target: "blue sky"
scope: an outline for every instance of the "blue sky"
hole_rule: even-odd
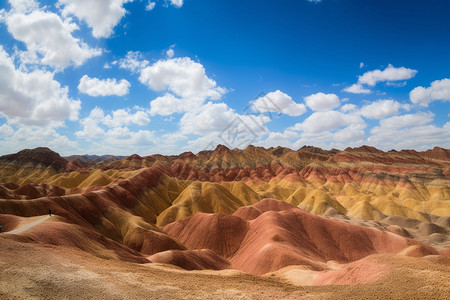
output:
[[[22,149],[46,146],[62,154],[171,154],[215,148],[217,144],[243,148],[250,143],[266,147],[284,146],[296,149],[306,145],[343,149],[367,144],[384,150],[397,149],[425,150],[437,146],[450,148],[450,22],[448,18],[450,3],[444,0],[422,1],[347,0],[223,1],[173,0],[60,0],[52,1],[11,0],[0,2],[0,154],[16,152]]]

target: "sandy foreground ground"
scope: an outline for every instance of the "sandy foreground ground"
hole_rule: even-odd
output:
[[[344,280],[366,276],[379,279],[365,284],[310,286],[303,284],[311,284],[311,279],[321,275],[306,272],[300,269],[290,268],[286,273],[279,272],[262,276],[253,276],[232,270],[216,271],[187,271],[171,266],[156,264],[146,264],[142,265],[109,259],[103,259],[81,251],[64,247],[41,244],[24,243],[21,236],[0,236],[0,299],[450,299],[450,263],[447,258],[437,256],[421,258],[414,258],[397,255],[375,255],[369,260],[376,264],[376,270],[386,270],[377,276],[370,276],[371,272],[370,267],[352,269],[343,275]]]

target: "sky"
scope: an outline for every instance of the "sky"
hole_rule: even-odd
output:
[[[438,146],[450,149],[450,0],[284,0],[280,1],[230,0],[204,1],[196,0],[71,0],[42,1],[28,0],[1,0],[0,5],[0,155],[16,152],[27,148],[48,147],[62,155],[82,154],[147,155],[158,153],[167,155],[213,149],[219,144],[242,149],[251,144],[268,148],[281,146],[297,149],[307,144],[330,150],[369,145],[385,151],[407,149],[422,151]]]

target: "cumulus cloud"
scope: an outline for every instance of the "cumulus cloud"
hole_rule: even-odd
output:
[[[153,10],[156,4],[156,2],[151,2],[153,1],[149,0],[147,6],[146,4],[146,8],[144,8],[148,11],[149,11]]]
[[[434,114],[430,112],[421,112],[414,114],[407,114],[399,116],[395,116],[388,118],[380,120],[380,124],[381,128],[386,129],[400,128],[407,127],[424,125],[429,123],[433,121]]]
[[[67,155],[72,154],[78,151],[77,144],[65,136],[58,133],[54,128],[44,127],[36,127],[21,126],[17,130],[9,131],[7,136],[4,136],[1,142],[2,146],[1,149],[2,153],[14,153],[27,148],[33,148],[45,146],[50,148],[58,152],[63,155]],[[2,126],[0,126],[0,132],[1,130]]]
[[[357,109],[356,105],[352,104],[348,103],[350,104],[346,104],[344,105],[339,109],[343,112],[347,112],[354,111]]]
[[[11,4],[11,8],[14,12],[21,13],[28,13],[39,8],[39,4],[36,1],[32,0],[9,0],[10,6]]]
[[[333,140],[337,142],[345,142],[363,139],[365,136],[364,128],[365,130],[365,124],[360,123],[362,124],[353,124],[349,125],[349,126],[337,131],[333,134]]]
[[[88,117],[80,120],[80,124],[84,126],[82,131],[76,131],[75,134],[78,138],[91,139],[99,139],[104,137],[105,131],[98,125],[104,118],[104,113],[102,109],[96,106],[90,113]]]
[[[437,100],[446,101],[450,101],[450,79],[446,78],[447,79],[437,80],[432,82],[429,88],[425,88],[420,86],[413,89],[410,93],[410,99],[412,103],[418,104],[422,106],[426,106],[433,101]]]
[[[412,69],[408,68],[402,67],[397,68],[390,64],[382,71],[378,69],[377,70],[369,71],[365,73],[361,76],[359,76],[358,83],[361,84],[365,84],[373,87],[379,82],[387,82],[412,79],[411,78],[417,74],[417,70]]]
[[[413,69],[402,67],[397,68],[390,64],[383,70],[378,69],[366,72],[362,75],[358,77],[358,82],[342,90],[349,93],[360,94],[367,94],[371,93],[371,90],[364,87],[366,85],[373,87],[379,82],[387,82],[387,85],[398,87],[406,85],[406,82],[398,83],[394,81],[405,80],[410,79],[416,75],[418,71]],[[364,67],[364,63],[360,63],[360,68]]]
[[[130,84],[127,80],[123,79],[118,82],[114,77],[113,79],[109,78],[105,79],[91,78],[87,75],[84,75],[80,80],[78,87],[78,90],[82,93],[95,97],[100,96],[113,96],[111,95],[122,96],[128,94],[129,90]]]
[[[92,28],[92,35],[96,38],[104,38],[108,37],[113,33],[113,29],[119,22],[126,12],[126,11],[123,5],[128,2],[132,2],[134,0],[103,0],[99,1],[85,0],[59,0],[58,4],[62,6],[62,12],[64,16],[73,15],[79,19],[85,21],[90,28]]]
[[[352,125],[358,125],[365,126],[365,122],[361,118],[360,116],[353,114],[346,114],[336,111],[319,111],[312,114],[302,123],[298,123],[289,129],[299,131],[299,130],[313,133],[317,133],[329,130],[335,130],[341,127]]]
[[[448,122],[442,127],[438,127],[432,124],[428,124],[432,119],[432,114],[421,113],[414,115],[408,115],[404,118],[399,118],[405,116],[400,116],[392,117],[390,122],[380,123],[380,126],[374,127],[371,131],[371,136],[367,139],[369,143],[385,150],[396,149],[412,149],[423,150],[430,149],[436,146],[440,146],[446,148],[450,148],[450,122]]]
[[[326,94],[319,92],[320,93],[313,94],[309,96],[305,97],[305,102],[308,107],[315,111],[323,111],[330,110],[339,106],[340,104],[339,98],[337,95],[333,94]]]
[[[194,140],[189,141],[187,145],[192,148],[189,150],[196,149],[203,150],[213,148],[220,143],[232,148],[242,148],[254,142],[269,132],[265,124],[270,121],[270,118],[264,115],[257,116],[251,115],[240,115],[224,103],[215,103],[209,102],[202,106],[198,112],[187,112],[180,120],[180,133],[184,135],[190,134],[202,136]]]
[[[217,86],[216,82],[208,77],[202,64],[194,61],[187,57],[175,58],[164,60],[160,60],[149,66],[143,69],[140,75],[139,80],[153,90],[158,91],[169,91],[180,97],[187,98],[199,98],[217,100],[227,91],[223,88]]]
[[[76,24],[69,21],[71,20],[62,20],[57,14],[35,10],[27,14],[14,10],[6,14],[5,20],[8,30],[16,40],[23,42],[27,46],[28,53],[27,57],[35,57],[34,63],[39,63],[51,66],[58,69],[63,69],[72,63],[76,66],[82,65],[87,60],[92,57],[100,55],[103,52],[99,49],[92,49],[87,44],[72,36],[72,32],[78,28]],[[29,6],[25,4],[23,9],[22,5],[16,4],[27,12]]]
[[[106,116],[102,108],[96,107],[90,112],[89,116],[79,121],[83,127],[83,131],[78,131],[74,134],[79,138],[94,139],[104,138],[106,135],[106,131],[100,126],[104,125],[111,128],[115,128],[125,126],[134,125],[143,126],[147,125],[151,121],[146,111],[139,110],[133,113],[128,109],[119,109],[114,111]]]
[[[126,125],[126,126],[134,124],[141,126],[145,126],[150,122],[150,118],[149,118],[147,113],[143,111],[138,111],[133,114],[123,109],[119,109],[112,112],[112,116],[108,115],[103,119],[103,123],[109,127],[118,127]]]
[[[182,7],[183,5],[183,0],[170,0],[170,3],[174,6],[178,8]]]
[[[124,144],[137,147],[147,145],[154,145],[155,136],[154,132],[145,130],[133,131],[126,127],[132,125],[143,126],[147,125],[150,121],[148,114],[144,111],[139,110],[133,113],[128,109],[119,109],[105,115],[103,109],[96,107],[90,112],[89,116],[81,120],[82,130],[76,131],[74,135],[80,139],[94,142],[95,146],[94,150],[98,153],[110,153],[112,149],[116,154],[117,150],[116,147]]]
[[[166,54],[168,58],[172,58],[174,55],[174,51],[173,49],[175,45],[171,45],[167,51],[166,50]]]
[[[0,114],[7,118],[10,123],[27,125],[48,126],[61,126],[66,119],[74,121],[78,119],[78,114],[81,108],[81,101],[72,99],[68,95],[68,87],[61,87],[60,83],[54,80],[54,74],[50,72],[40,70],[36,70],[31,72],[24,72],[15,68],[12,58],[0,47]]]
[[[203,65],[194,61],[187,57],[175,58],[164,60],[160,60],[151,65],[144,68],[141,72],[139,80],[153,90],[161,92],[166,91],[165,95],[156,99],[151,102],[151,113],[154,114],[168,115],[179,112],[190,111],[196,111],[207,99],[216,100],[220,99],[227,91],[225,88],[219,87],[215,81],[207,76]],[[167,105],[164,105],[165,100]]]
[[[175,113],[182,113],[190,109],[186,106],[190,104],[190,103],[181,99],[176,97],[170,93],[166,93],[166,94],[157,98],[150,102],[151,107],[150,112],[151,115],[157,115],[167,116],[171,115]]]
[[[5,139],[9,137],[13,134],[14,134],[14,129],[10,126],[7,124],[2,124],[0,127],[0,139]]]
[[[349,93],[358,94],[367,94],[371,93],[371,90],[369,89],[364,88],[361,84],[354,84],[342,90]]]
[[[251,102],[251,106],[253,111],[260,113],[269,112],[278,112],[286,114],[290,116],[298,116],[303,114],[307,111],[305,105],[294,102],[290,96],[284,93],[279,90],[269,93],[264,96],[257,99]]]
[[[299,138],[300,135],[296,132],[288,130],[283,131],[285,132],[270,132],[266,138],[255,143],[258,146],[266,147],[267,148],[280,146],[293,148],[293,141]]]
[[[371,119],[379,119],[396,114],[397,114],[400,108],[401,108],[401,104],[399,102],[392,100],[379,100],[367,105],[363,106],[360,110],[360,114],[365,117]]]
[[[148,66],[149,62],[149,61],[145,59],[143,55],[139,51],[133,52],[135,51],[129,51],[125,57],[117,61],[114,61],[112,64],[116,65],[117,63],[119,66],[119,68],[129,70],[134,73],[141,72],[144,68]]]

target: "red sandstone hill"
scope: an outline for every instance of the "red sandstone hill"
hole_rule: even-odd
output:
[[[302,265],[315,271],[327,270],[329,260],[347,264],[375,254],[397,253],[414,257],[442,255],[441,249],[449,248],[450,150],[439,148],[423,152],[410,151],[386,152],[367,146],[328,151],[313,147],[303,147],[296,151],[280,147],[268,149],[250,146],[243,150],[219,146],[215,150],[169,156],[155,155],[145,156],[133,155],[121,158],[108,158],[95,163],[92,159],[68,161],[49,149],[38,148],[0,157],[0,222],[3,231],[16,230],[47,214],[49,208],[57,216],[17,235],[1,236],[31,243],[41,243],[80,249],[100,257],[144,263],[148,262],[169,263],[188,269],[216,269],[232,268],[259,275],[293,265]]]
[[[48,148],[42,147],[32,149],[26,149],[14,154],[5,155],[0,157],[0,165],[11,165],[17,168],[23,167],[30,163],[34,165],[52,166],[54,168],[58,171],[65,171],[68,161],[60,156],[59,154],[53,151]]]
[[[324,218],[308,213],[293,206],[274,199],[265,199],[252,206],[241,208],[232,215],[196,214],[180,221],[165,226],[163,230],[176,239],[182,242],[191,250],[208,249],[230,260],[233,268],[258,275],[278,270],[290,265],[306,265],[317,271],[328,269],[326,262],[332,260],[342,263],[347,263],[359,260],[369,255],[383,253],[397,253],[412,245],[417,245],[427,250],[424,255],[439,253],[432,248],[415,241],[387,232]],[[172,257],[168,255],[168,261],[158,256],[158,262],[175,263]]]

